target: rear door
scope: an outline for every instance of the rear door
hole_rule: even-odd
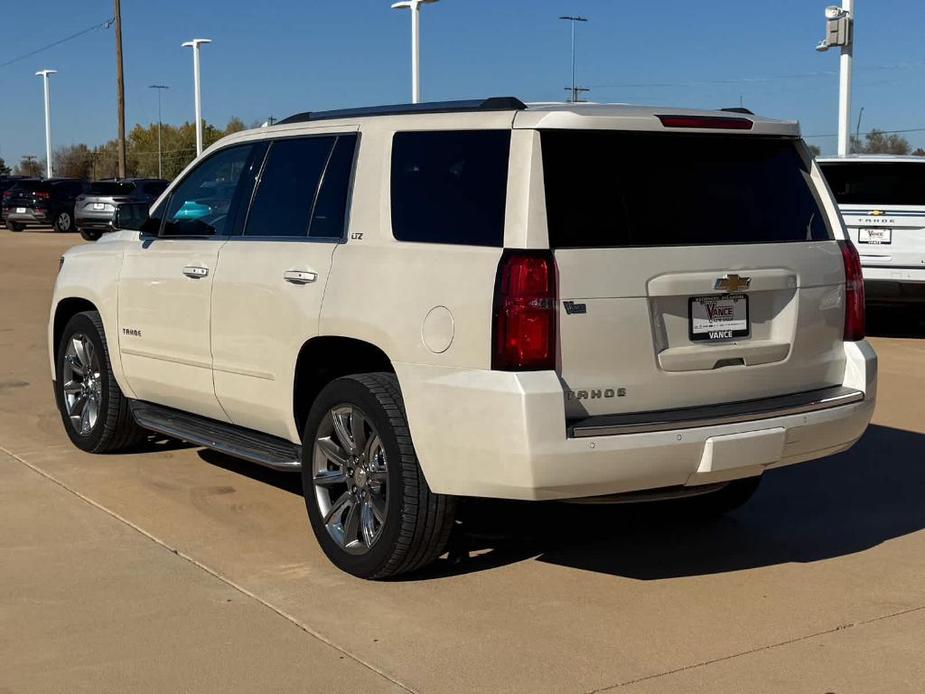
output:
[[[220,250],[212,301],[212,348],[215,390],[221,406],[235,424],[283,437],[292,435],[294,369],[302,344],[317,335],[321,305],[336,245],[343,240],[348,193],[357,139],[356,133],[326,133],[310,136],[274,140],[270,145],[241,234],[232,237]]]
[[[851,238],[857,245],[864,267],[894,268],[898,271],[925,268],[925,161],[866,161],[862,159],[822,163],[821,167],[838,203]]]
[[[797,140],[776,137],[597,131],[548,131],[541,132],[549,234],[559,273],[560,374],[568,393],[566,413],[570,416],[652,411],[746,400],[815,389],[843,382],[844,262],[810,177],[810,162]]]

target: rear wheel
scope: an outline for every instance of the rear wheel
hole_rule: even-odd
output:
[[[372,373],[339,378],[325,387],[314,402],[307,420],[303,444],[303,491],[312,528],[323,551],[338,568],[361,578],[380,579],[416,570],[435,560],[444,550],[455,519],[456,503],[455,498],[433,493],[429,488],[418,463],[410,435],[398,382],[392,373]]]
[[[102,320],[96,311],[78,313],[70,319],[64,329],[58,349],[57,361],[56,398],[66,432],[73,443],[82,450],[95,453],[114,452],[134,445],[144,437],[145,433],[135,422],[126,399],[113,376]]]
[[[95,241],[102,237],[102,233],[100,230],[89,229],[85,229],[81,228],[80,233],[82,238],[87,241]]]
[[[54,217],[53,227],[56,232],[65,233],[73,230],[73,222],[71,214],[67,211],[61,211]]]
[[[14,232],[21,232],[24,228],[24,224],[12,221],[7,221],[6,224],[7,229]]]

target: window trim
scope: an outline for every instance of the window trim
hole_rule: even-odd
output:
[[[351,131],[336,131],[298,134],[287,137],[268,138],[260,141],[268,144],[244,217],[241,233],[225,237],[230,241],[259,242],[263,241],[282,242],[298,242],[343,244],[347,240],[361,140],[361,134],[356,130]],[[245,231],[255,199],[274,144],[286,140],[316,138],[318,137],[333,137],[334,141],[325,163],[314,197],[309,218],[309,224],[304,236],[246,236]],[[347,198],[344,217],[344,227],[340,236],[324,237],[310,237],[309,235],[319,194],[326,178],[328,167],[340,137],[350,137],[355,138],[353,155],[347,189]]]

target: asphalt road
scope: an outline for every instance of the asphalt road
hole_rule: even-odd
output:
[[[427,573],[391,583],[365,583],[338,572],[324,559],[309,532],[298,479],[180,444],[156,444],[131,455],[89,456],[69,445],[52,402],[44,331],[59,254],[78,238],[39,231],[15,234],[2,230],[0,245],[0,692],[280,691],[551,692],[890,692],[925,692],[925,326],[904,313],[874,316],[881,377],[875,424],[852,451],[829,459],[769,473],[752,503],[728,518],[706,524],[642,507],[593,509],[554,505],[486,504],[469,507],[454,561],[444,560]]]

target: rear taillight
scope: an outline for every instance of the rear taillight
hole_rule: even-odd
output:
[[[543,370],[555,368],[557,303],[556,265],[550,252],[518,251],[504,254],[499,265],[494,305],[492,368],[498,370]]]
[[[858,341],[865,338],[865,298],[864,283],[860,258],[856,249],[850,241],[843,240],[838,242],[842,253],[844,264],[846,283],[846,298],[844,332],[844,341]]]
[[[49,199],[50,197],[50,193],[48,192],[39,191],[34,194],[35,198],[40,199]]]
[[[11,191],[7,191],[3,193],[2,198],[5,200],[11,199],[13,195]]]

